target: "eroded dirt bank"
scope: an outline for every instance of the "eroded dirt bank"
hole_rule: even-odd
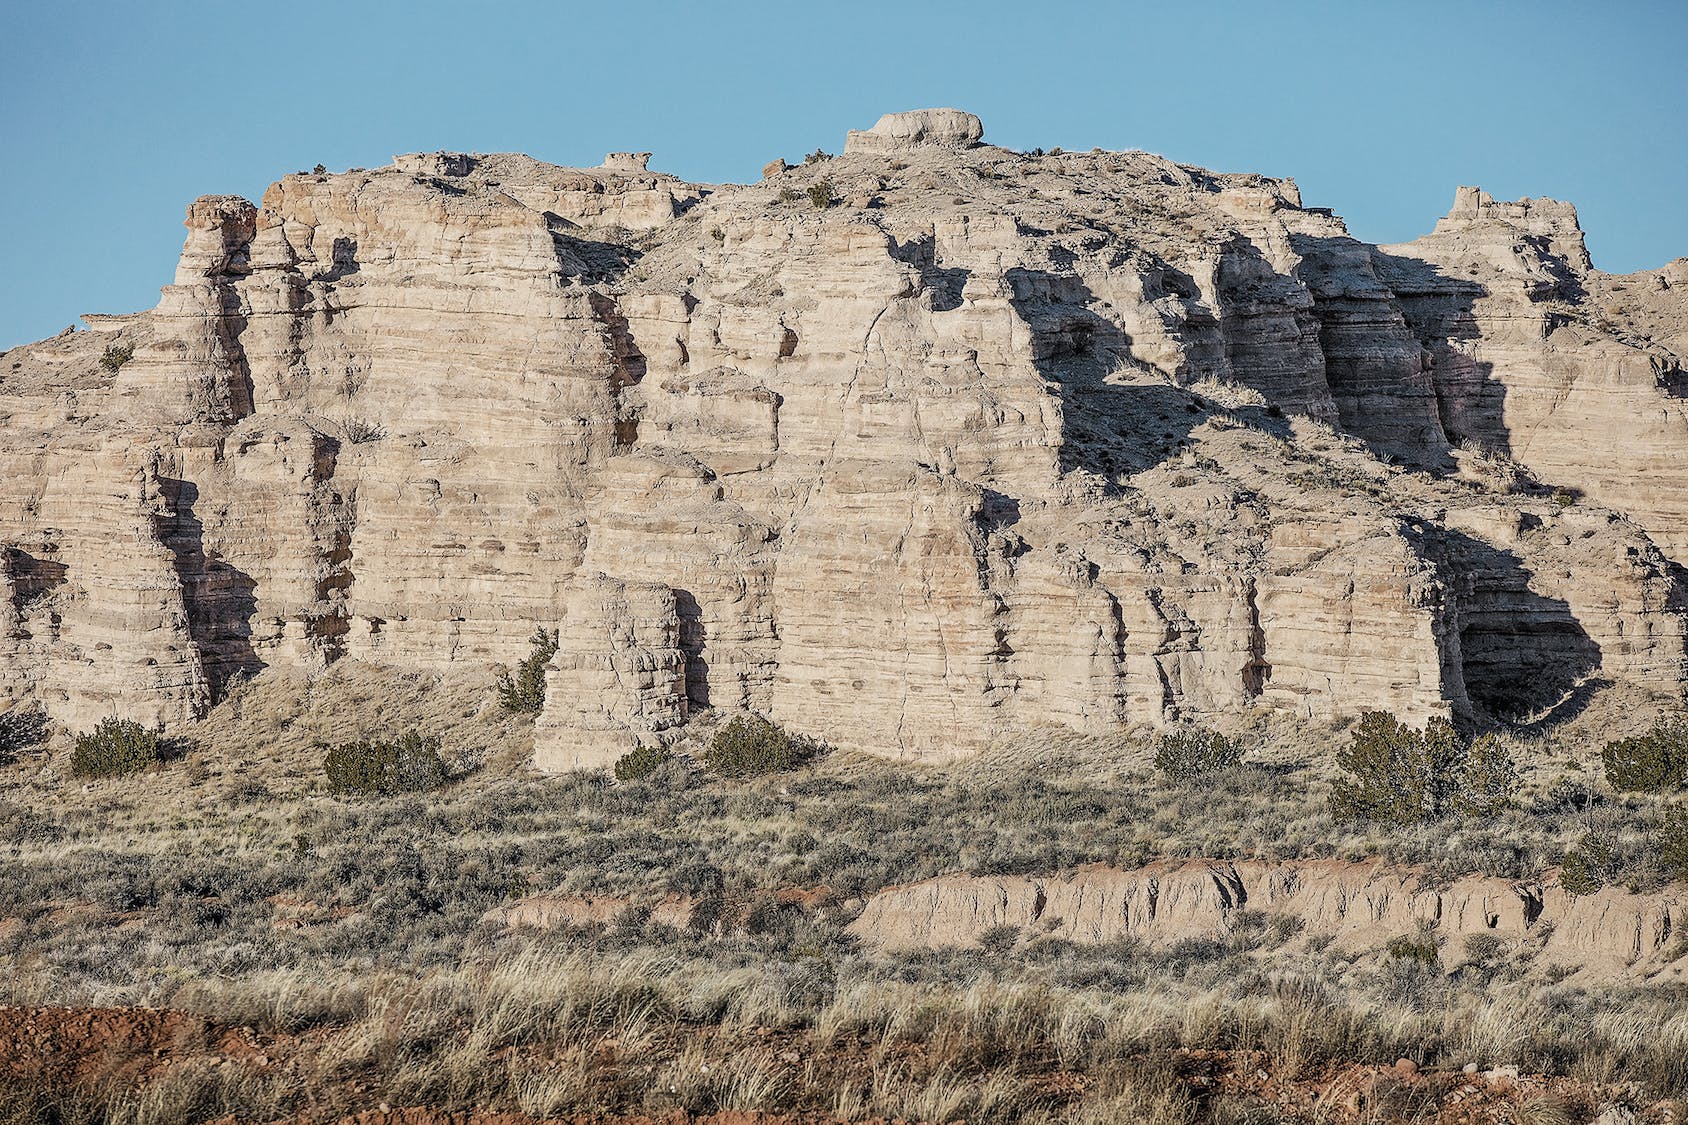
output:
[[[1538,946],[1541,962],[1586,973],[1643,977],[1679,976],[1688,946],[1688,886],[1677,884],[1643,894],[1612,886],[1582,897],[1568,893],[1554,870],[1538,881],[1472,876],[1440,882],[1426,872],[1380,862],[1221,860],[1160,860],[1130,871],[1093,864],[1056,877],[947,875],[881,891],[870,897],[850,931],[867,946],[891,951],[976,945],[983,934],[1005,927],[1089,944],[1132,938],[1158,943],[1223,936],[1250,912],[1296,919],[1308,938],[1331,938],[1341,948],[1359,951],[1380,950],[1392,939],[1424,933],[1449,941],[1479,934]]]

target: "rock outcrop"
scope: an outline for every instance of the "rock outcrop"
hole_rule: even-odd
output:
[[[979,117],[950,107],[885,114],[869,131],[850,130],[846,139],[846,154],[864,153],[881,154],[907,151],[921,145],[937,145],[965,147],[978,143],[983,135],[983,127]]]
[[[548,767],[606,765],[638,743],[669,738],[699,709],[754,709],[838,745],[935,761],[1049,723],[1089,732],[1262,707],[1324,717],[1383,707],[1410,718],[1548,713],[1596,675],[1676,695],[1688,656],[1681,571],[1688,547],[1682,357],[1688,354],[1688,277],[1681,265],[1620,279],[1592,270],[1571,208],[1540,199],[1507,205],[1465,188],[1434,233],[1404,247],[1368,247],[1286,181],[1207,172],[1143,153],[1027,155],[985,145],[977,117],[949,109],[889,115],[834,157],[770,169],[763,184],[702,186],[649,170],[646,153],[614,153],[597,169],[563,169],[511,154],[415,153],[378,170],[284,176],[257,204],[221,195],[193,202],[180,267],[157,307],[0,357],[1,694],[42,704],[74,728],[115,712],[167,724],[199,715],[234,676],[357,659],[406,668],[513,663],[537,625],[560,632],[537,753]]]

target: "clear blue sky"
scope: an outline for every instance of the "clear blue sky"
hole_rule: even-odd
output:
[[[231,191],[254,199],[279,174],[312,166],[379,166],[401,151],[517,149],[560,164],[596,164],[609,149],[653,150],[653,167],[702,181],[753,180],[770,157],[841,148],[844,132],[896,109],[953,104],[981,115],[989,141],[1013,147],[1141,148],[1218,169],[1295,176],[1309,205],[1333,206],[1365,240],[1400,241],[1428,230],[1464,182],[1506,197],[1549,194],[1578,204],[1597,266],[1618,272],[1657,266],[1688,251],[1688,0],[1476,0],[1087,3],[919,2],[534,3],[185,0],[9,0],[0,20],[0,349],[53,333],[83,314],[151,308],[174,269],[185,205],[196,195]]]

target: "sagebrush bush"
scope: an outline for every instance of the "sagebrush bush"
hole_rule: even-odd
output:
[[[1673,718],[1658,722],[1646,733],[1636,737],[1611,741],[1604,748],[1601,756],[1608,782],[1617,790],[1659,793],[1681,788],[1688,782],[1688,720]]]
[[[323,767],[332,793],[386,794],[425,791],[437,788],[449,778],[449,771],[439,752],[440,740],[411,731],[394,740],[361,740],[324,747]]]
[[[620,781],[637,781],[649,779],[663,765],[674,757],[668,748],[658,745],[642,745],[615,761],[613,768],[614,776]]]
[[[558,650],[559,645],[557,633],[537,626],[531,641],[530,655],[519,663],[513,674],[507,673],[499,680],[500,701],[505,710],[515,713],[539,713],[542,709],[545,696],[545,667]]]
[[[1349,746],[1338,753],[1336,762],[1349,776],[1334,783],[1331,800],[1333,809],[1340,817],[1400,825],[1432,821],[1449,814],[1490,815],[1508,804],[1517,784],[1517,770],[1498,739],[1488,735],[1469,743],[1445,718],[1432,718],[1421,731],[1408,726],[1387,712],[1367,712],[1355,730]]]
[[[1169,731],[1162,735],[1154,760],[1155,767],[1170,780],[1182,782],[1196,780],[1239,765],[1242,759],[1242,752],[1235,742],[1216,731],[1199,727],[1192,727]]]
[[[809,186],[807,193],[813,207],[818,210],[824,210],[831,206],[835,199],[833,188],[830,182],[826,180],[819,180]]]
[[[156,733],[131,720],[107,717],[93,731],[77,735],[72,756],[72,773],[85,777],[110,777],[136,772],[147,768],[160,760],[160,739]]]
[[[723,777],[744,777],[793,768],[812,755],[815,747],[807,740],[790,736],[775,723],[752,713],[735,717],[716,732],[704,757],[706,766]]]

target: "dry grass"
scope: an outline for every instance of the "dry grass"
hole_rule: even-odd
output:
[[[1333,822],[1324,803],[1329,754],[1345,732],[1275,719],[1236,727],[1252,764],[1199,789],[1167,786],[1149,772],[1146,732],[1006,744],[962,767],[917,770],[835,754],[794,773],[732,785],[675,770],[659,784],[613,785],[598,776],[538,777],[525,769],[532,727],[497,711],[489,678],[442,683],[348,667],[312,682],[282,678],[242,686],[198,729],[188,758],[142,778],[80,786],[61,775],[64,748],[8,766],[0,817],[0,1002],[173,1005],[274,1037],[299,1053],[288,1078],[242,1066],[210,1072],[188,1060],[145,1081],[51,1093],[61,1120],[165,1121],[298,1112],[301,1087],[315,1092],[321,1112],[349,1112],[380,1100],[502,1107],[535,1115],[786,1107],[814,1112],[990,1121],[1271,1120],[1239,1102],[1195,1098],[1177,1065],[1177,1051],[1257,1052],[1286,1081],[1408,1054],[1425,1066],[1511,1065],[1603,1084],[1634,1080],[1659,1095],[1688,1091],[1688,1020],[1681,996],[1660,988],[1592,994],[1511,971],[1520,950],[1479,948],[1469,973],[1355,961],[1279,932],[1262,916],[1224,943],[1083,947],[1042,939],[999,954],[954,950],[902,957],[869,957],[844,935],[855,895],[945,871],[1050,872],[1092,861],[1132,864],[1156,855],[1391,855],[1456,871],[1529,872],[1598,815],[1622,827],[1646,811],[1609,799],[1593,813],[1547,800],[1553,781],[1587,758],[1600,707],[1563,730],[1514,741],[1532,769],[1531,803],[1484,826],[1431,825],[1397,832]],[[481,913],[515,895],[550,887],[634,896],[718,893],[747,923],[718,933],[674,931],[637,920],[605,928],[511,936],[480,924]],[[324,795],[314,744],[408,723],[443,733],[461,778],[428,796],[344,802]],[[826,885],[832,893],[795,906],[770,897],[778,887]],[[19,1103],[16,1120],[40,1120],[39,1105]]]

